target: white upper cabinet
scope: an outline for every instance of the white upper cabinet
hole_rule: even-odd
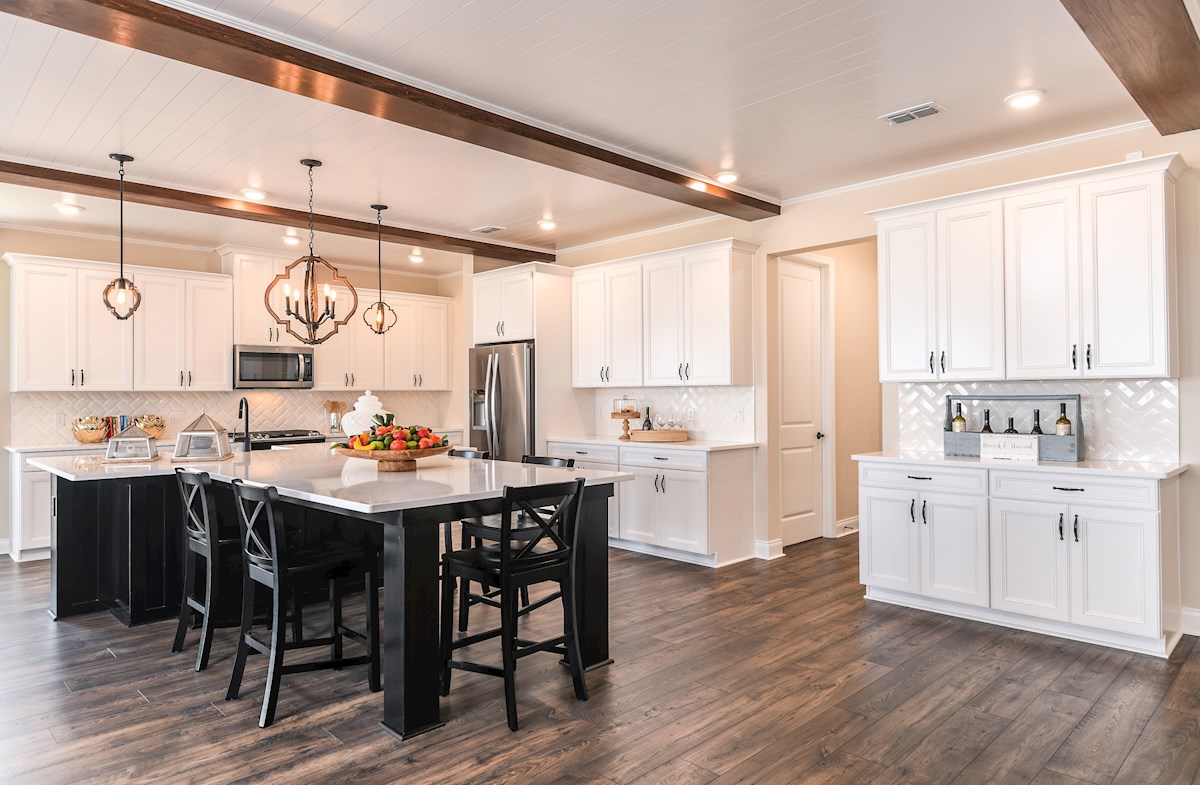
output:
[[[1168,238],[1173,237],[1173,226],[1167,222],[1174,213],[1173,183],[1164,188],[1163,176],[1143,174],[1086,184],[1080,187],[1082,317],[1083,321],[1084,375],[1099,377],[1134,377],[1169,376],[1176,365],[1171,358],[1170,314],[1174,311],[1174,272],[1168,266]]]
[[[142,295],[142,305],[133,316],[135,359],[134,389],[152,391],[224,391],[232,388],[231,348],[232,344],[232,286],[229,278],[165,272],[159,273],[138,273],[133,278]]]
[[[607,385],[638,386],[642,385],[642,269],[640,265],[624,265],[593,270],[574,276],[572,281],[573,361],[574,387],[598,387]]]
[[[394,390],[420,389],[433,391],[449,389],[449,301],[398,295],[385,298],[397,314],[397,326],[385,335],[385,389]]]
[[[937,211],[937,351],[936,374],[941,380],[992,380],[1005,378],[1003,207],[999,200]]]
[[[265,293],[276,276],[282,274],[292,259],[236,250],[229,250],[222,253],[223,271],[234,279],[234,314],[233,323],[234,343],[254,345],[278,344],[289,345],[299,345],[298,341],[273,319],[265,306]],[[278,314],[283,318],[285,305],[281,293],[277,292],[270,303]]]
[[[685,384],[683,372],[685,350],[685,277],[683,260],[681,256],[659,259],[643,264],[643,318],[644,340],[643,378],[646,386],[681,386]]]
[[[1005,199],[1005,260],[1007,307],[1007,357],[1008,379],[1050,379],[1079,377],[1084,359],[1079,337],[1079,321],[1078,188],[1069,187],[1032,193]]]
[[[314,389],[328,390],[332,389],[385,390],[384,353],[385,337],[374,333],[362,318],[362,314],[370,303],[360,296],[359,306],[354,315],[332,336],[322,343],[314,346]],[[336,299],[340,303],[349,301],[349,292],[339,288]]]
[[[131,320],[118,320],[108,309],[103,297],[103,291],[116,276],[116,267],[112,270],[93,270],[82,267],[77,274],[77,295],[75,306],[79,314],[76,364],[79,370],[79,389],[86,391],[125,391],[131,389],[133,382],[133,332]]]
[[[186,281],[186,303],[184,318],[186,388],[191,391],[223,391],[232,389],[233,304],[231,279],[223,277],[207,277],[189,276]]]
[[[684,277],[684,381],[690,385],[732,385],[733,318],[732,307],[734,281],[731,276],[731,258],[728,250],[717,249],[685,254],[683,262]]]
[[[473,331],[475,344],[483,344],[534,339],[534,270],[518,268],[475,276],[473,295]]]
[[[934,357],[937,338],[936,319],[936,278],[935,215],[933,212],[880,221],[878,227],[879,322],[880,381],[928,381],[936,378]]]
[[[1174,184],[1185,167],[1179,155],[1165,155],[876,212],[879,248],[880,380],[895,381],[1160,377],[1178,373],[1176,330]]]

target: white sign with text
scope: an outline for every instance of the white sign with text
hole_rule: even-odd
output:
[[[1039,458],[1038,437],[1034,435],[1002,434],[980,434],[980,460],[987,460],[1032,462],[1036,463]]]

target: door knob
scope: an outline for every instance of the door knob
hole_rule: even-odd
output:
[[[815,435],[816,439],[820,440],[824,438],[825,436],[822,432],[818,431]]]

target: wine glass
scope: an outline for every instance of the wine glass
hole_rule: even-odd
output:
[[[655,423],[658,429],[660,430],[664,429],[667,423],[667,418],[662,408],[659,408],[655,416]]]

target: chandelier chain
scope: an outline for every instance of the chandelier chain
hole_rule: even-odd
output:
[[[124,245],[123,241],[124,227],[124,186],[125,172],[124,163],[122,160],[119,164],[120,191],[119,212],[119,235],[121,239],[119,246],[119,278],[124,279],[123,269],[124,253]]]
[[[314,223],[313,219],[314,203],[314,177],[313,173],[314,167],[309,164],[308,169],[309,193],[308,212],[309,248],[309,256],[313,256],[315,244],[314,241]]]

